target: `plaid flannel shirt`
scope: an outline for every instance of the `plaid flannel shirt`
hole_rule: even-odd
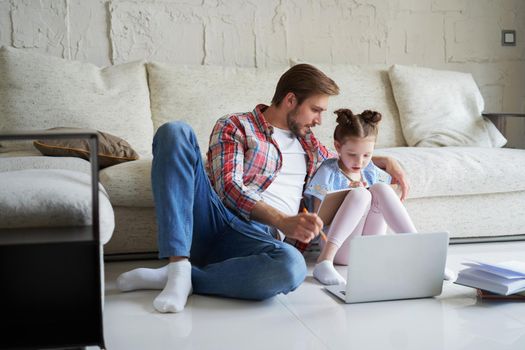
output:
[[[214,126],[210,139],[206,167],[211,184],[225,205],[236,212],[246,220],[250,220],[251,211],[257,202],[261,199],[261,195],[277,176],[282,166],[282,155],[277,144],[272,138],[273,130],[272,126],[267,123],[262,113],[268,107],[262,104],[256,106],[254,110],[250,112],[227,115],[219,119]],[[304,137],[298,138],[307,156],[307,173],[305,184],[309,181],[317,168],[325,159],[337,156],[332,153],[316,139],[311,131]],[[307,244],[287,240],[300,250],[306,249]]]

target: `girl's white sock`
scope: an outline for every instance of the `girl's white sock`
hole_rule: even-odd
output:
[[[344,279],[336,270],[332,262],[328,260],[324,260],[321,262],[316,264],[313,271],[313,276],[320,282],[326,285],[334,285],[347,283]]]
[[[162,289],[166,286],[167,280],[167,265],[158,269],[148,268],[138,268],[122,274],[117,278],[117,288],[124,292],[142,289]]]
[[[167,282],[165,288],[156,298],[153,303],[156,310],[163,313],[170,312],[179,312],[183,310],[186,304],[188,296],[192,293],[191,270],[191,264],[187,259],[175,262],[169,263],[167,267]]]

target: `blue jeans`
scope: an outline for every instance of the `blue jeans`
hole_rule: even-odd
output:
[[[153,141],[152,185],[156,210],[158,233],[159,257],[188,256],[192,264],[192,284],[194,293],[245,299],[262,300],[283,293],[287,293],[298,287],[304,280],[306,273],[306,266],[303,256],[293,247],[272,237],[268,226],[253,221],[247,222],[237,216],[224,205],[212,187],[203,166],[199,147],[194,133],[189,125],[179,122],[172,122],[162,125],[158,130]]]

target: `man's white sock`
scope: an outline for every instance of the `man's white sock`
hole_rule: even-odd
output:
[[[337,272],[332,262],[328,260],[324,260],[321,262],[316,264],[313,271],[313,276],[320,282],[326,285],[331,285],[344,284],[345,282],[344,278]]]
[[[457,279],[457,275],[453,270],[446,268],[445,267],[444,274],[444,280],[451,281],[453,282],[454,281]]]
[[[153,303],[156,310],[163,313],[170,312],[179,312],[183,310],[186,304],[188,296],[192,293],[191,270],[191,263],[187,260],[180,260],[182,261],[173,262],[168,264],[167,269],[168,280],[164,289],[156,298]]]
[[[124,292],[142,289],[162,289],[166,286],[167,280],[167,265],[158,269],[146,268],[138,268],[122,274],[117,278],[117,288]]]

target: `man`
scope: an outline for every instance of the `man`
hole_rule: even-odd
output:
[[[145,288],[164,289],[154,301],[155,308],[160,312],[181,312],[192,290],[196,293],[246,299],[260,300],[292,291],[302,283],[306,274],[306,264],[299,250],[277,238],[285,237],[304,246],[320,233],[323,223],[314,213],[298,213],[304,186],[322,160],[334,156],[314,136],[310,129],[320,124],[330,96],[338,94],[339,89],[333,80],[311,65],[302,64],[293,67],[283,74],[278,82],[271,106],[259,105],[251,112],[229,115],[218,120],[212,132],[207,157],[207,174],[204,169],[195,135],[188,125],[178,122],[166,123],[158,129],[153,142],[152,185],[157,215],[160,258],[169,258],[169,265],[159,269],[137,269],[121,275],[116,282],[122,291]],[[383,157],[374,157],[375,164],[386,169],[401,186],[404,198],[408,189],[403,172],[396,161]]]

